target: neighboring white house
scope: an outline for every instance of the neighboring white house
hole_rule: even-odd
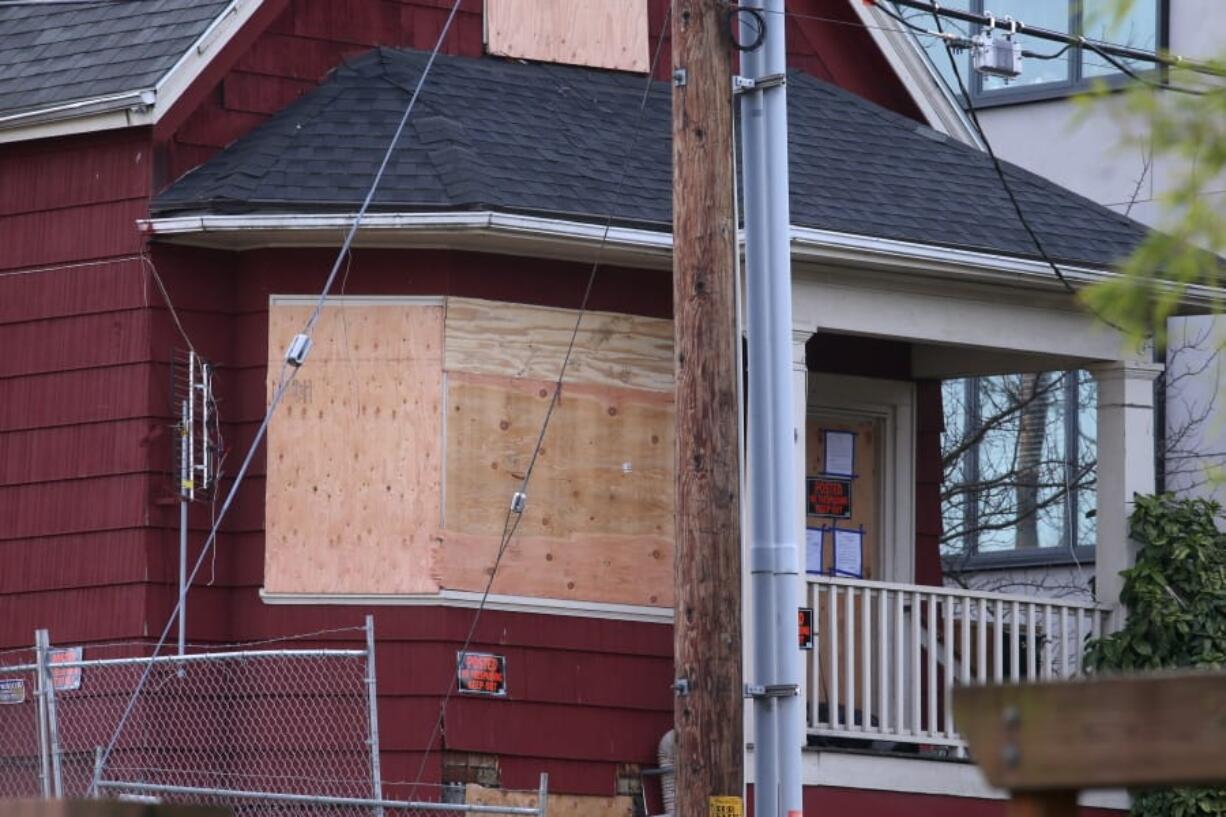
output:
[[[1160,228],[1164,217],[1161,196],[1174,185],[1182,168],[1141,145],[1125,143],[1120,105],[1112,97],[1085,105],[1073,97],[1097,79],[1118,84],[1129,80],[1093,52],[1070,49],[1053,59],[1025,58],[1023,75],[1009,83],[975,74],[966,51],[954,55],[983,129],[997,155],[1142,222]],[[1086,518],[1085,508],[1093,507],[1093,474],[1077,488],[1077,465],[1093,459],[1093,383],[1070,372],[1064,383],[1051,384],[1043,456],[1056,463],[1064,457],[1072,489],[1038,516],[1037,531],[1025,536],[1018,526],[1002,531],[978,518],[1002,503],[975,499],[963,503],[974,518],[947,510],[947,528],[971,531],[950,549],[972,554],[961,561],[962,579],[978,587],[1033,589],[1043,594],[1080,595],[1089,593],[1094,552],[1083,545],[1093,541],[1094,518]],[[1226,486],[1219,474],[1226,457],[1226,401],[1216,400],[1226,371],[1226,354],[1217,354],[1226,341],[1226,319],[1203,316],[1171,319],[1166,361],[1165,439],[1160,441],[1158,487],[1226,501]],[[1220,56],[1226,51],[1226,19],[1212,0],[1135,0],[1123,19],[1112,18],[1117,0],[951,0],[942,4],[1002,18],[1007,14],[1028,23],[1149,50],[1164,49],[1193,59]],[[968,143],[983,146],[968,117],[942,40],[908,31],[880,11],[856,2],[855,6],[935,128]],[[957,434],[978,418],[991,417],[994,384],[955,383],[946,385],[947,432]],[[988,437],[970,460],[972,472],[952,474],[956,480],[990,482],[992,454],[1004,443]],[[1021,36],[1023,49],[1055,56],[1061,46]],[[899,8],[917,27],[935,31],[933,15]],[[944,31],[975,34],[966,24],[943,20]],[[1010,439],[1017,457],[1017,423],[996,436]],[[1209,193],[1226,208],[1226,186]]]

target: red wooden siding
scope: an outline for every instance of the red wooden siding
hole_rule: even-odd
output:
[[[134,220],[147,214],[151,157],[149,130],[131,130],[7,145],[0,152],[0,403],[0,601],[0,646],[28,645],[34,626],[52,626],[88,637],[144,635],[144,589],[150,481],[147,447],[153,377],[146,272],[135,257],[144,243]]]
[[[915,577],[917,583],[939,586],[943,584],[943,570],[940,558],[940,544],[943,532],[941,500],[941,485],[943,477],[941,450],[941,435],[944,430],[944,421],[941,382],[931,380],[921,380],[916,383],[916,487],[915,491],[916,525],[915,533],[916,541]]]
[[[158,129],[160,150],[164,152],[165,175],[158,183],[168,184],[316,85],[346,57],[380,46],[432,49],[448,13],[451,4],[424,0],[296,0],[274,4],[250,22],[236,47],[227,47]],[[466,0],[443,46],[444,53],[479,57],[483,51],[481,0]]]
[[[134,257],[146,247],[135,221],[147,214],[149,196],[317,84],[346,57],[380,45],[431,48],[450,6],[449,0],[268,0],[156,127],[5,146],[0,157],[0,458],[0,648],[29,644],[35,627],[48,627],[61,644],[148,637],[160,631],[174,603],[177,568],[177,512],[169,469],[172,413],[167,398],[171,350],[184,346],[145,265]],[[549,771],[557,791],[612,795],[618,763],[654,764],[656,743],[672,721],[671,628],[664,625],[486,612],[473,645],[509,656],[510,699],[453,698],[437,748],[498,754],[506,787],[535,787],[538,772]],[[264,411],[269,293],[317,293],[333,257],[333,250],[273,250],[236,254],[160,246],[151,252],[191,339],[218,368],[217,385],[232,474]],[[262,603],[264,465],[258,456],[220,538],[189,603],[190,637],[200,642],[256,639],[359,624],[366,609],[349,606],[271,606]],[[389,780],[414,780],[473,611],[467,609],[386,607],[377,609],[384,773]],[[412,252],[357,251],[348,280],[349,294],[452,294],[569,307],[579,305],[588,265],[453,252]],[[794,19],[789,47],[794,63],[908,113],[899,89],[861,28]],[[665,317],[671,313],[669,272],[606,267],[593,294],[591,308]],[[482,50],[480,1],[466,0],[445,52],[477,57]],[[841,0],[805,0],[792,10],[833,18],[850,13]],[[198,504],[191,516],[193,558],[208,527],[208,509]],[[667,0],[649,0],[653,46],[664,22]],[[426,780],[439,780],[441,756],[435,751],[426,767]],[[657,77],[667,77],[670,57],[665,47]]]
[[[877,817],[1004,817],[1007,807],[1005,801],[942,795],[934,795],[829,787],[809,787],[804,790],[803,807],[809,814],[870,815]],[[1078,811],[1081,817],[1118,817],[1122,812],[1110,809],[1081,807]]]
[[[163,156],[158,187],[169,184],[317,84],[346,57],[380,46],[432,49],[451,5],[440,0],[282,0],[267,4],[222,52],[157,128],[157,141]],[[788,64],[841,86],[904,115],[921,118],[917,108],[845,0],[800,0],[789,4]],[[475,57],[483,53],[481,0],[464,1],[443,48],[444,53]],[[666,25],[668,0],[646,0],[649,5],[649,37],[653,56],[662,33],[665,40],[655,77],[664,80],[672,70]]]

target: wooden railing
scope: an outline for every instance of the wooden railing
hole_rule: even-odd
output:
[[[808,605],[814,609],[815,645],[808,665],[808,732],[813,735],[891,743],[923,744],[961,748],[965,745],[954,724],[951,702],[952,687],[961,684],[1070,678],[1081,674],[1085,640],[1100,634],[1107,621],[1107,610],[1095,603],[818,576],[808,577]]]

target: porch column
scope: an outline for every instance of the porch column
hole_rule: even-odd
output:
[[[797,538],[800,554],[802,588],[801,599],[807,605],[807,594],[804,590],[807,570],[805,540],[806,515],[805,511],[806,445],[808,378],[806,355],[806,344],[815,332],[810,330],[793,328],[793,364],[792,387],[795,450],[794,463],[795,483],[798,487],[799,501],[796,508]]]
[[[1153,399],[1153,381],[1163,368],[1160,364],[1138,361],[1119,361],[1090,367],[1098,387],[1097,427],[1096,596],[1099,601],[1117,607],[1112,626],[1120,624],[1119,596],[1124,582],[1118,573],[1134,564],[1137,546],[1128,536],[1128,518],[1132,510],[1132,495],[1153,493],[1155,489],[1155,449]]]

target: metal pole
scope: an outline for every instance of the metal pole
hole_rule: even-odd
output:
[[[374,626],[373,615],[368,614],[365,618],[366,646],[366,680],[369,714],[369,731],[370,763],[373,798],[377,801],[382,801],[380,746],[378,726]],[[384,809],[381,804],[375,807],[375,817],[383,817]]]
[[[96,782],[102,780],[104,750],[102,746],[95,746],[94,768],[92,780]],[[102,795],[100,788],[95,785],[93,795],[93,799],[100,799]]]
[[[763,817],[785,817],[802,812],[800,766],[803,737],[803,703],[800,699],[801,665],[797,639],[799,560],[795,514],[797,496],[793,476],[795,422],[792,405],[790,224],[786,95],[785,17],[783,0],[763,0],[760,16],[741,14],[741,39],[745,44],[761,38],[760,47],[742,56],[742,72],[754,85],[741,93],[745,204],[747,305],[749,318],[749,485],[751,516],[750,562],[754,597],[755,751],[755,813]]]
[[[227,799],[360,807],[373,807],[422,812],[436,812],[521,815],[532,817],[538,814],[538,808],[529,806],[479,805],[422,801],[380,800],[312,794],[304,794],[145,783],[133,781],[99,780],[98,787],[121,791],[188,794],[207,796]]]
[[[36,665],[36,688],[40,765],[40,778],[42,797],[48,800],[51,796],[51,779],[46,691],[47,676],[45,672],[47,657],[42,641],[43,630],[37,630],[35,641]]]
[[[57,798],[63,798],[62,772],[61,767],[62,751],[58,735],[58,723],[56,710],[55,687],[49,664],[50,641],[48,629],[39,629],[36,638],[41,642],[42,648],[48,657],[44,659],[44,668],[46,676],[44,687],[46,694],[47,729],[50,737],[49,746],[51,760],[52,782],[53,795]]]
[[[188,399],[183,402],[181,411],[180,480],[179,578],[178,629],[178,655],[185,655],[186,637],[186,619],[187,551],[189,492],[193,476],[190,470],[189,456],[190,440],[190,422],[189,407],[191,400],[190,389]]]
[[[769,367],[762,364],[764,348],[760,334],[769,325],[768,302],[761,295],[763,276],[769,268],[768,215],[765,154],[766,150],[765,109],[762,92],[744,94],[740,97],[745,238],[746,305],[749,364],[748,404],[751,410],[748,431],[749,555],[753,642],[752,680],[759,685],[773,679],[777,639],[771,600],[774,555],[770,547],[773,530],[769,501],[771,476],[768,427],[760,419],[771,390]],[[768,698],[753,699],[754,792],[755,814],[771,817],[778,815],[777,767],[777,721],[774,701]],[[761,48],[741,55],[741,72],[747,77],[765,76]],[[757,36],[748,17],[741,18],[741,40],[747,42]]]
[[[545,817],[547,811],[548,791],[548,773],[541,773],[540,777],[538,799],[538,817]]]

